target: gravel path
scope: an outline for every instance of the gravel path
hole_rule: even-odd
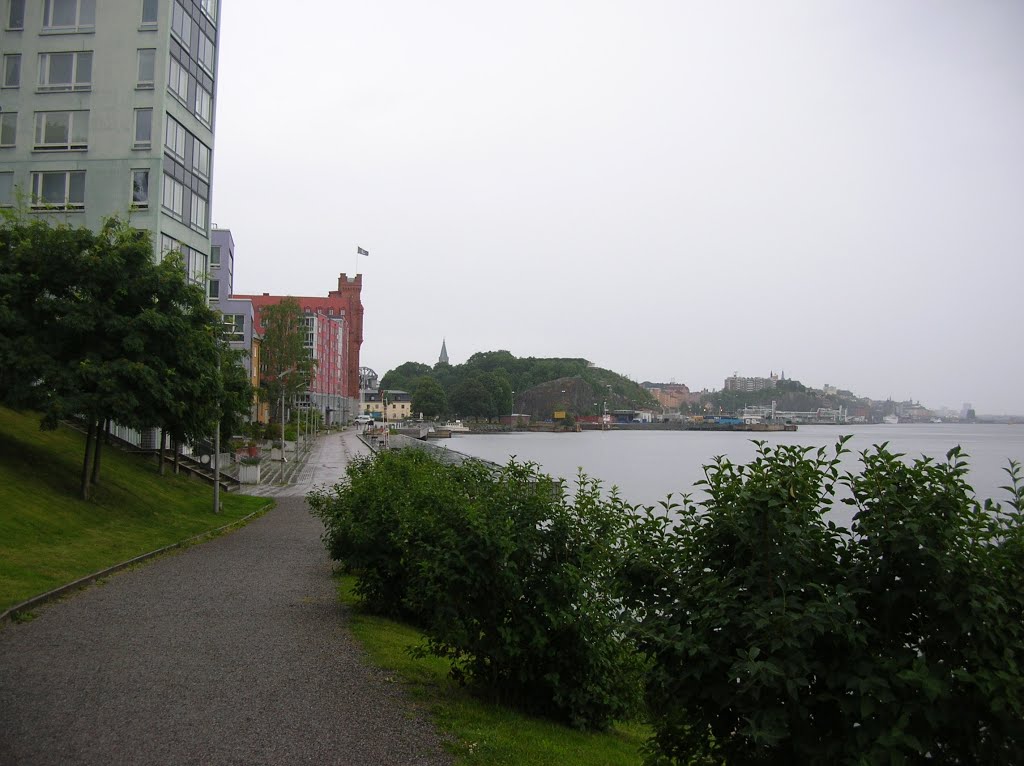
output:
[[[449,764],[435,729],[382,674],[368,668],[345,628],[345,613],[336,603],[330,563],[319,539],[323,526],[309,514],[302,494],[315,484],[329,484],[341,474],[346,457],[363,449],[351,434],[323,437],[313,451],[297,485],[278,498],[278,508],[240,530],[116,576],[65,601],[42,609],[36,620],[0,630],[0,764]]]

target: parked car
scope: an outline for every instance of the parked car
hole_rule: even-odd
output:
[[[369,414],[364,414],[356,417],[354,422],[358,425],[367,425],[373,423],[374,419]]]

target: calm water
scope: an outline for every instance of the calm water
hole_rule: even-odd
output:
[[[511,456],[537,463],[550,474],[572,479],[580,467],[607,486],[615,485],[629,502],[652,505],[670,495],[691,491],[695,481],[703,478],[702,466],[720,454],[735,462],[748,462],[755,454],[752,436],[772,444],[793,444],[832,447],[840,435],[853,434],[847,446],[853,453],[844,458],[844,468],[855,469],[859,460],[856,453],[888,440],[892,451],[904,452],[910,458],[925,455],[941,459],[952,446],[960,445],[968,454],[971,470],[969,479],[978,497],[1005,500],[1006,493],[998,487],[1007,483],[1004,468],[1009,458],[1024,462],[1024,426],[931,424],[903,425],[801,426],[798,432],[767,433],[675,431],[615,431],[560,434],[526,433],[483,435],[458,435],[438,443],[463,453],[502,464]],[[846,523],[848,518],[836,518],[837,522]]]

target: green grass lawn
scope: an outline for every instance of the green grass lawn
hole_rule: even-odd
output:
[[[351,628],[374,664],[391,674],[394,681],[405,685],[414,699],[431,713],[441,730],[451,736],[450,750],[457,756],[457,763],[467,766],[637,766],[642,763],[640,748],[651,732],[647,727],[637,724],[622,724],[605,733],[585,733],[481,700],[448,679],[448,663],[438,658],[413,659],[407,649],[419,643],[422,637],[416,630],[400,623],[366,614],[359,609],[352,591],[354,577],[340,576],[338,597],[351,608]]]
[[[90,501],[79,500],[79,481],[84,448],[83,434],[63,427],[55,431],[39,431],[39,417],[0,408],[0,611],[96,571],[224,525],[269,505],[265,498],[222,493],[223,514],[212,514],[212,487],[180,476],[159,476],[155,462],[108,447],[103,450],[100,483]]]

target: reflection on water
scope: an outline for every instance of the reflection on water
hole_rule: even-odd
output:
[[[763,433],[684,431],[617,431],[558,434],[526,433],[483,435],[461,435],[437,444],[501,464],[514,454],[519,460],[536,462],[548,473],[572,479],[580,467],[607,486],[615,485],[630,503],[653,505],[670,495],[693,491],[693,483],[704,477],[702,467],[720,454],[735,462],[746,462],[754,457],[756,449],[751,438],[763,439],[770,444],[794,444],[832,449],[840,435],[853,435],[847,446],[852,452],[843,458],[844,469],[856,470],[860,452],[887,441],[891,451],[906,453],[909,459],[925,455],[942,460],[949,449],[959,444],[970,457],[970,481],[978,498],[1006,499],[1006,493],[998,487],[1007,483],[1004,469],[1009,458],[1024,462],[1024,426],[931,424],[901,425],[801,426],[798,432]],[[839,523],[848,523],[848,516],[835,519]]]

